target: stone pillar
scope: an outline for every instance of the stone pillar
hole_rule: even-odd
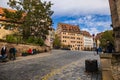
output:
[[[112,21],[112,25],[114,34],[115,44],[115,50],[116,52],[120,52],[120,0],[109,0],[110,8]]]

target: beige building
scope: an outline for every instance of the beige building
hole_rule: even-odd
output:
[[[83,50],[84,48],[83,44],[84,46],[83,41],[83,36],[80,32],[80,30],[79,26],[71,25],[63,23],[59,23],[57,28],[56,33],[59,37],[62,45],[61,47],[63,48],[66,47],[71,49],[69,50]]]
[[[120,52],[120,0],[109,0],[110,7],[112,20],[112,25],[114,34],[115,42],[115,48],[116,52]]]
[[[101,37],[104,32],[100,32],[102,33],[98,33],[95,37],[96,45],[96,47],[100,47],[100,41]]]
[[[5,8],[0,7],[0,39],[5,39],[6,37],[6,35],[12,34],[18,31],[16,30],[18,29],[14,29],[14,31],[11,27],[10,29],[9,23],[10,24],[12,23],[7,19],[5,18],[3,14],[4,14],[4,10]],[[13,12],[15,12],[15,10],[9,9],[8,10],[8,11]],[[7,28],[9,29],[4,29],[5,26],[9,27]],[[5,25],[6,24],[8,25]],[[17,25],[17,24],[16,23],[16,25]]]

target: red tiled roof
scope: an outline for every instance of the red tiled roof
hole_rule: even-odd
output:
[[[81,34],[85,36],[92,37],[89,32],[85,31],[81,31]]]
[[[16,10],[4,8],[0,7],[0,14],[3,14],[5,12],[2,10],[6,9],[11,12],[15,12]]]
[[[63,23],[59,23],[58,26],[59,27],[61,27],[62,31],[65,32],[80,33],[80,29],[79,26],[72,25]]]
[[[103,33],[103,32],[99,33],[98,33],[95,38],[96,40],[101,38],[101,37]]]
[[[0,19],[2,21],[10,21],[3,16],[4,12],[4,9],[6,9],[11,12],[15,12],[16,10],[5,8],[0,7],[0,15],[2,15],[2,17]],[[22,13],[23,17],[27,14],[23,13],[23,15]]]
[[[6,9],[11,12],[15,12],[15,10],[4,8],[0,7],[0,14],[2,17],[1,16],[0,20],[8,20],[3,16],[4,12],[4,9]]]

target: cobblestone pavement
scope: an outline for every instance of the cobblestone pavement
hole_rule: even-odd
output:
[[[84,70],[85,65],[84,64],[86,59],[97,59],[99,62],[99,56],[94,54],[93,52],[77,51],[71,51],[65,50],[67,51],[61,50],[53,50],[52,52],[44,53],[31,56],[26,57],[22,57],[18,58],[17,59],[16,61],[12,61],[5,63],[0,63],[0,80],[91,80],[91,76],[91,74],[85,73],[85,68]],[[92,80],[97,80],[96,79],[97,76],[97,75],[92,75],[93,79]],[[97,79],[98,80],[100,80],[99,74],[98,77],[99,79]],[[53,54],[50,54],[51,53]]]
[[[77,61],[63,67],[59,69],[57,69],[53,71],[45,76],[44,76],[43,80],[101,80],[101,73],[100,72],[96,73],[89,73],[85,72],[85,60],[88,59],[94,59],[98,60],[98,65],[100,62],[99,55],[97,55],[92,52],[93,53],[90,53],[86,56],[85,56],[82,58],[78,60]]]

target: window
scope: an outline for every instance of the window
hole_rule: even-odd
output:
[[[75,39],[75,37],[71,37],[71,39]]]
[[[66,42],[66,40],[63,40],[63,42]]]
[[[77,41],[71,41],[71,43],[75,43]]]
[[[66,34],[64,31],[63,34]]]

